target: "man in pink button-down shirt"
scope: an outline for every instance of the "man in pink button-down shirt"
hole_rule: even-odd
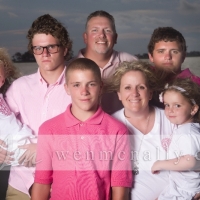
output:
[[[29,200],[30,198],[28,191],[34,180],[34,174],[35,168],[32,166],[34,162],[34,157],[36,150],[38,130],[40,125],[47,120],[65,111],[68,104],[71,103],[71,98],[66,93],[64,89],[65,77],[65,60],[69,59],[71,55],[72,45],[68,32],[59,21],[47,14],[36,19],[29,30],[27,36],[29,40],[28,49],[32,51],[39,67],[37,73],[22,77],[15,81],[13,83],[6,94],[6,100],[11,109],[21,121],[23,123],[27,125],[33,130],[35,137],[30,143],[21,147],[27,150],[25,155],[21,157],[20,162],[23,165],[16,167],[11,167],[8,190],[6,199],[13,200]],[[27,163],[26,157],[30,158]]]
[[[85,31],[83,35],[83,38],[86,45],[86,48],[80,50],[77,57],[79,58],[83,57],[88,58],[94,61],[99,66],[101,73],[102,78],[105,79],[109,78],[113,74],[120,63],[124,61],[130,61],[137,60],[137,57],[134,56],[125,52],[119,52],[112,49],[117,42],[117,34],[115,26],[115,22],[114,17],[105,11],[100,10],[92,13],[88,16],[85,27]],[[101,101],[101,105],[104,110],[105,111],[110,114],[122,108],[123,107],[116,94],[110,93],[112,94],[104,94]]]

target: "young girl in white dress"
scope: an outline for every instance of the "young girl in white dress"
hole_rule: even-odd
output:
[[[7,52],[4,48],[0,48],[0,150],[4,149],[9,152],[13,153],[12,158],[13,156],[13,160],[6,161],[1,158],[0,163],[0,169],[2,169],[6,164],[15,165],[19,165],[18,161],[19,159],[25,151],[24,149],[19,149],[18,146],[23,145],[29,143],[29,138],[32,137],[32,131],[25,125],[21,124],[19,120],[17,120],[14,114],[10,110],[5,101],[3,96],[8,88],[12,81],[17,78],[19,74],[14,66],[11,61]]]
[[[176,79],[171,83],[166,85],[164,91],[160,95],[160,101],[164,103],[165,109],[165,114],[169,120],[172,124],[172,133],[169,133],[169,135],[162,138],[161,143],[163,147],[168,153],[168,160],[159,160],[154,163],[152,167],[152,173],[156,174],[163,170],[170,170],[169,180],[169,184],[161,194],[158,198],[158,200],[191,200],[195,194],[200,192],[200,179],[199,166],[198,166],[200,158],[199,154],[200,150],[200,114],[199,110],[200,102],[200,87],[189,79]]]

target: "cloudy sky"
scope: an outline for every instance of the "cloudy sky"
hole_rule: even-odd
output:
[[[116,22],[116,26],[118,34],[118,41],[115,47],[116,50],[125,51],[132,54],[145,53],[147,52],[147,44],[154,29],[160,26],[172,26],[181,32],[187,41],[188,51],[200,51],[200,0],[0,0],[0,47],[6,47],[11,55],[17,52],[24,53],[27,49],[27,43],[26,34],[32,23],[35,19],[41,15],[48,13],[55,17],[65,25],[68,30],[73,41],[73,46],[74,54],[76,55],[79,49],[84,47],[82,36],[86,19],[91,12],[98,10],[105,10],[114,16]]]

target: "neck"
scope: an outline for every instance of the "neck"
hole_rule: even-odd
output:
[[[62,73],[64,69],[64,66],[63,66],[61,67],[60,67],[55,70],[50,71],[49,69],[49,71],[45,70],[41,70],[40,68],[40,73],[41,75],[48,85],[51,84],[57,83],[56,82]]]
[[[72,115],[79,120],[83,122],[90,118],[91,117],[95,114],[98,108],[98,106],[97,106],[89,111],[84,111],[86,110],[77,109],[72,103],[71,111]]]
[[[135,113],[129,112],[125,110],[125,112],[124,114],[126,118],[131,124],[133,126],[137,129],[142,133],[145,134],[149,133],[152,129],[154,125],[155,116],[154,111],[154,109],[148,106],[148,108],[144,111],[139,113]]]
[[[112,55],[112,51],[105,54],[101,54],[93,51],[89,51],[86,47],[84,54],[83,52],[84,57],[92,60],[101,68],[105,68],[104,67],[109,61]]]

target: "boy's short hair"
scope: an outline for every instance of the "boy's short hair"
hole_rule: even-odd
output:
[[[92,71],[100,83],[101,81],[101,73],[99,68],[97,64],[93,61],[87,58],[78,58],[74,60],[67,66],[67,68],[65,74],[66,79],[66,83],[67,83],[67,79],[68,79],[69,72],[76,70],[88,70]]]
[[[104,17],[110,20],[114,33],[115,32],[116,34],[116,30],[114,17],[107,12],[102,10],[97,10],[99,11],[96,11],[90,14],[87,18],[86,24],[85,25],[85,29],[87,29],[88,23],[91,18],[96,17]]]
[[[59,44],[65,48],[67,48],[67,54],[65,55],[65,59],[67,60],[71,58],[73,53],[72,52],[72,42],[69,36],[69,34],[67,30],[58,20],[54,18],[50,15],[48,14],[46,14],[39,17],[33,22],[31,27],[28,31],[27,38],[29,40],[28,47],[29,51],[32,52],[32,48],[31,50],[32,44],[32,40],[35,34],[42,34],[42,33],[47,35],[49,34],[58,39],[59,40]]]
[[[160,27],[154,30],[148,45],[148,52],[152,55],[153,55],[153,51],[155,47],[155,44],[161,41],[165,41],[166,42],[170,41],[171,42],[176,41],[180,46],[182,51],[185,52],[187,51],[186,42],[183,36],[180,32],[175,29],[171,27]]]

